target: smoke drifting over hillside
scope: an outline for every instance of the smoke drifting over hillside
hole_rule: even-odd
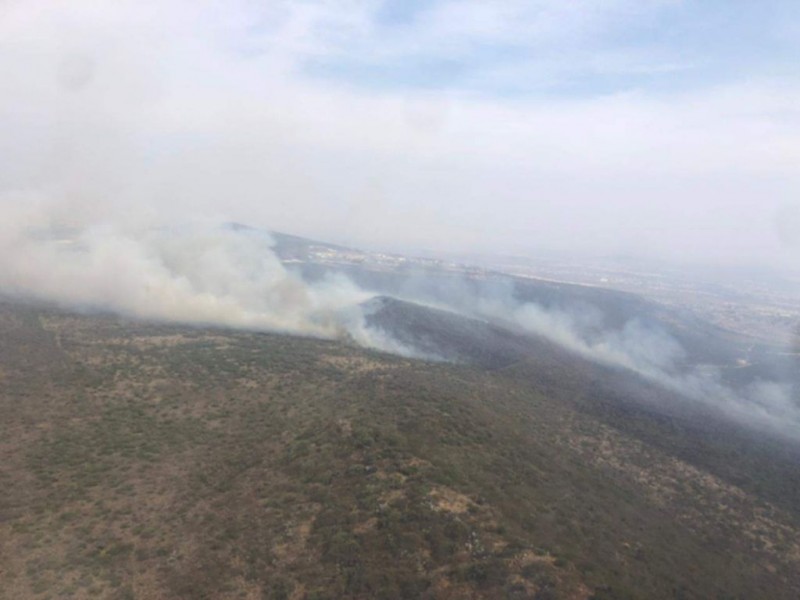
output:
[[[55,212],[28,210],[4,222],[0,252],[0,291],[55,302],[65,306],[106,311],[143,319],[271,331],[328,338],[347,338],[365,347],[416,358],[442,360],[421,342],[400,341],[392,331],[368,325],[366,317],[373,308],[365,301],[388,290],[358,285],[344,275],[331,271],[313,280],[287,268],[273,251],[273,239],[264,231],[200,222],[173,225],[125,226],[109,221],[74,229],[53,228]],[[690,362],[682,345],[658,325],[627,317],[619,326],[610,326],[601,310],[589,305],[577,309],[546,306],[516,298],[511,280],[474,285],[463,280],[432,276],[407,278],[398,295],[408,300],[494,323],[505,329],[543,337],[586,359],[632,372],[687,397],[714,407],[738,421],[797,437],[800,414],[790,383],[756,380],[736,391],[724,383],[717,370]],[[413,335],[424,336],[428,333],[416,331]]]
[[[133,231],[107,224],[59,234],[45,230],[5,231],[0,272],[0,289],[54,301],[62,304],[106,310],[141,318],[190,323],[200,323],[331,337],[341,328],[337,313],[363,299],[363,293],[343,278],[330,277],[312,287],[287,271],[270,249],[271,241],[265,234],[232,231],[226,228],[196,225]]]
[[[645,325],[635,319],[629,321],[620,329],[605,330],[598,334],[589,332],[580,326],[580,319],[563,312],[547,312],[537,305],[525,304],[512,311],[514,322],[525,330],[542,335],[585,357],[603,364],[630,370],[677,393],[717,409],[741,423],[772,431],[777,431],[796,439],[800,439],[800,404],[792,398],[793,389],[791,384],[771,381],[755,381],[738,390],[723,383],[719,369],[705,365],[682,366],[685,351],[677,341],[659,328]]]
[[[288,270],[272,250],[273,241],[268,233],[206,222],[156,227],[125,227],[108,221],[80,229],[52,228],[52,215],[24,211],[27,218],[5,220],[0,248],[0,293],[55,302],[66,307],[106,311],[142,319],[270,331],[327,338],[348,337],[363,346],[406,356],[421,356],[414,349],[404,346],[383,332],[365,327],[361,304],[374,295],[358,287],[343,275],[332,273],[313,283]]]
[[[744,385],[734,386],[724,381],[720,367],[695,362],[678,340],[656,322],[646,322],[635,316],[625,318],[616,326],[608,323],[608,316],[591,304],[548,306],[520,300],[517,296],[514,283],[509,279],[476,283],[467,281],[416,276],[408,279],[401,292],[406,299],[473,316],[502,325],[510,330],[523,331],[549,340],[577,355],[604,365],[627,370],[678,394],[717,410],[739,423],[794,439],[800,439],[800,404],[794,382],[757,377]]]

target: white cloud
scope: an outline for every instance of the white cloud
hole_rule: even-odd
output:
[[[567,245],[594,252],[645,244],[653,253],[792,261],[774,227],[774,211],[800,193],[796,156],[800,155],[799,85],[795,82],[749,79],[660,94],[646,88],[604,95],[508,97],[449,89],[426,91],[400,86],[384,89],[309,76],[304,69],[308,59],[365,53],[380,60],[400,60],[411,55],[435,56],[489,42],[540,44],[552,55],[572,35],[583,45],[633,19],[649,19],[670,2],[581,2],[580,11],[558,2],[439,3],[393,35],[375,21],[378,2],[272,2],[266,4],[174,1],[162,2],[6,2],[0,25],[0,124],[5,134],[0,144],[0,201],[5,209],[23,194],[47,196],[63,207],[58,218],[90,220],[97,212],[127,220],[132,210],[171,215],[214,214],[296,232],[374,244],[498,248]],[[640,62],[624,48],[614,48],[592,68],[622,71],[678,66],[657,55]],[[505,79],[526,76],[514,64],[498,64],[472,76]],[[574,76],[574,65],[556,61],[527,75],[550,73],[554,79]]]

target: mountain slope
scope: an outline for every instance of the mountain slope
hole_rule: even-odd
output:
[[[366,326],[380,330],[406,347],[423,356],[428,356],[451,362],[464,363],[492,369],[507,367],[536,351],[544,341],[533,337],[520,335],[484,320],[468,317],[444,310],[421,305],[386,296],[377,296],[363,304]]]
[[[796,485],[800,452],[798,444],[729,420],[719,407],[688,398],[622,368],[601,364],[576,354],[540,336],[516,332],[503,325],[389,297],[376,297],[365,304],[366,324],[422,355],[496,371],[502,370],[505,378],[514,380],[522,387],[535,389],[546,395],[570,402],[571,406],[650,445],[657,445],[680,456],[684,460],[789,509],[800,505],[800,487]]]
[[[800,590],[799,516],[679,456],[669,425],[653,422],[658,434],[633,434],[638,417],[620,410],[612,419],[587,406],[597,392],[578,371],[563,386],[555,383],[573,371],[565,364],[524,361],[502,370],[413,361],[366,351],[341,343],[283,336],[133,323],[108,317],[72,315],[48,308],[4,305],[0,309],[0,398],[3,462],[0,472],[0,597],[217,598],[796,598]]]

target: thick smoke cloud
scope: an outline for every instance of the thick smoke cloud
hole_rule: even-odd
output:
[[[163,227],[132,231],[105,222],[79,231],[60,231],[26,228],[14,231],[6,224],[0,262],[0,289],[17,294],[50,300],[66,305],[109,310],[133,317],[190,323],[200,323],[330,337],[337,335],[341,325],[336,313],[364,298],[363,293],[345,279],[331,276],[312,287],[288,272],[270,249],[272,242],[267,235],[236,231],[222,227],[196,224],[170,228]]]
[[[108,219],[76,229],[55,226],[65,211],[59,204],[39,203],[38,210],[22,206],[2,224],[0,248],[0,293],[53,302],[66,307],[106,311],[140,319],[277,332],[315,337],[348,339],[366,347],[404,356],[434,359],[365,324],[363,303],[374,295],[334,272],[311,282],[285,267],[272,249],[274,241],[266,232],[204,221],[159,226],[137,219],[134,228]]]

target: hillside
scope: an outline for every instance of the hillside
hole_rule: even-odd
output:
[[[502,370],[409,360],[364,350],[345,343],[275,335],[149,324],[7,303],[0,306],[0,442],[4,459],[0,471],[0,592],[1,598],[560,598],[796,598],[800,592],[800,519],[794,500],[800,478],[793,450],[762,441],[758,446],[732,430],[703,438],[686,423],[630,407],[603,372],[579,369],[555,355],[524,359]]]
[[[531,303],[547,311],[586,318],[589,333],[599,335],[608,330],[619,329],[634,321],[663,332],[681,346],[684,355],[679,367],[689,370],[703,363],[720,368],[722,378],[735,388],[761,379],[790,381],[800,386],[800,371],[796,358],[788,355],[782,342],[778,340],[767,341],[716,326],[693,311],[672,308],[637,294],[610,288],[515,276],[489,269],[438,260],[368,252],[275,232],[260,232],[273,237],[275,253],[308,281],[319,280],[332,274],[343,274],[364,289],[384,296],[447,307],[463,314],[474,314],[477,304],[486,300],[515,305]]]

